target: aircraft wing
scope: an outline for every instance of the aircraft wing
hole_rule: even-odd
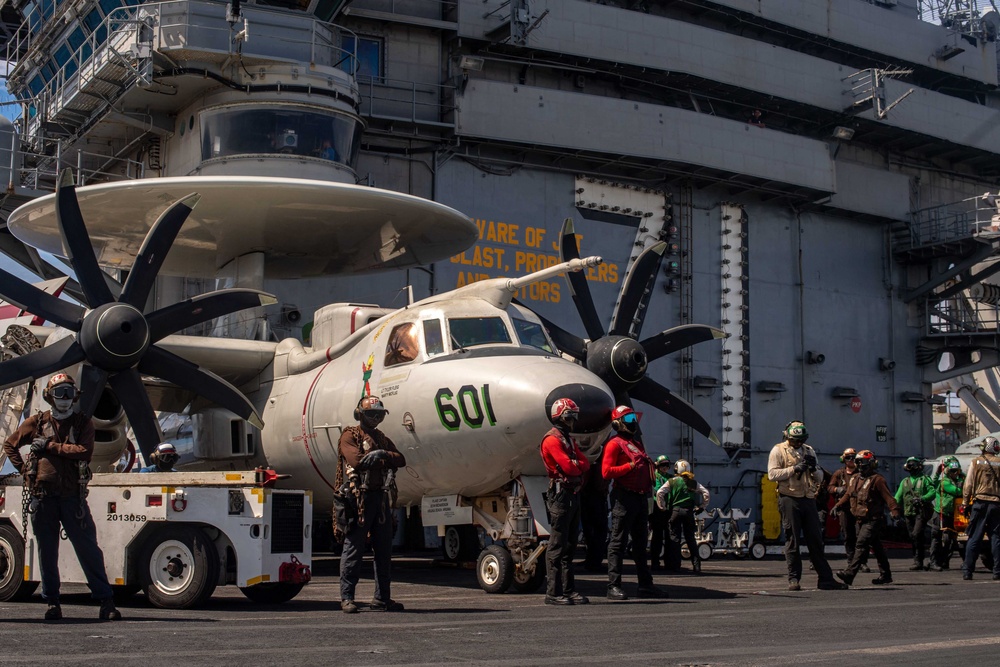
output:
[[[251,393],[259,387],[259,378],[273,361],[277,343],[273,342],[184,335],[170,335],[159,341],[157,346],[175,354],[219,376],[247,393]],[[158,379],[143,377],[143,383],[146,387],[155,410],[178,412],[194,398],[195,394]]]

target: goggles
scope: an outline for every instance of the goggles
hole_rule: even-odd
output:
[[[629,413],[622,417],[622,422],[627,425],[633,426],[638,424],[638,416],[634,413]]]
[[[378,423],[384,420],[386,413],[384,410],[377,410],[372,409],[368,410],[364,410],[362,413],[365,418],[373,422]]]
[[[845,462],[855,460],[856,455],[852,454],[847,454],[842,457]]]
[[[58,385],[50,390],[50,395],[55,399],[74,399],[77,395],[77,390],[73,385],[67,384],[61,384],[63,385]]]

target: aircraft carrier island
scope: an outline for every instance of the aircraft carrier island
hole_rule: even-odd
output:
[[[162,382],[150,390],[156,404],[196,415],[185,434],[191,455],[215,470],[264,464],[277,448],[316,444],[313,431],[268,440],[270,388],[327,349],[352,406],[368,387],[382,394],[398,434],[419,462],[411,488],[463,495],[439,475],[488,467],[509,478],[538,466],[500,447],[490,459],[486,430],[507,420],[506,440],[539,441],[513,413],[530,408],[500,398],[501,373],[477,355],[486,328],[461,330],[451,319],[433,340],[425,325],[418,355],[455,355],[446,383],[419,385],[447,433],[468,437],[469,448],[434,446],[419,438],[429,419],[407,407],[406,333],[393,328],[399,317],[369,331],[378,346],[339,369],[334,364],[351,333],[410,303],[445,321],[434,298],[485,280],[535,275],[495,302],[510,325],[485,342],[519,347],[506,368],[545,358],[584,359],[601,341],[633,340],[637,373],[624,381],[597,372],[593,405],[632,400],[650,453],[688,459],[720,508],[751,508],[758,535],[776,540],[780,527],[766,476],[767,454],[790,420],[804,420],[822,466],[833,471],[844,447],[874,450],[891,485],[901,478],[906,457],[947,454],[962,439],[1000,430],[997,393],[1000,213],[1000,93],[998,89],[998,13],[990,2],[911,0],[186,0],[139,3],[132,0],[4,0],[0,5],[15,121],[0,129],[4,262],[50,280],[68,271],[51,201],[62,171],[70,168],[98,261],[118,283],[124,282],[147,229],[170,204],[198,191],[203,197],[178,237],[146,305],[147,314],[220,287],[255,288],[275,296],[278,304],[190,327],[186,333],[238,341],[242,356],[268,355],[253,373],[215,371],[245,392],[268,424],[263,431],[242,421],[232,433],[225,412]],[[287,197],[279,178],[331,187],[330,199]],[[656,334],[688,325],[713,334],[669,348]],[[598,257],[573,278],[542,272],[572,258]],[[63,293],[85,300],[85,290],[73,275]],[[362,193],[341,206],[340,193],[381,192],[370,203]],[[229,182],[240,184],[236,194],[212,199]],[[332,463],[309,452],[308,468]],[[198,180],[223,186],[200,193]],[[223,432],[223,444],[203,442]]]

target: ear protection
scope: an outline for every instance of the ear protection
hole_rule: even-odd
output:
[[[363,397],[359,401],[353,412],[353,416],[356,421],[361,421],[361,404],[364,399]]]

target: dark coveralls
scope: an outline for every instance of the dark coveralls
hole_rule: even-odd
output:
[[[853,471],[844,466],[833,473],[828,486],[828,492],[834,499],[835,503],[845,496],[847,487],[851,479],[858,474],[857,467]],[[849,563],[853,557],[857,541],[857,523],[853,516],[848,513],[842,513],[840,522],[844,533],[844,543],[847,563]],[[862,564],[867,563],[868,553],[862,554]]]
[[[43,599],[51,605],[59,605],[61,580],[58,565],[61,528],[65,532],[76,553],[94,599],[103,601],[113,598],[113,591],[108,580],[102,552],[97,542],[96,527],[80,485],[79,462],[89,463],[93,453],[95,430],[91,419],[76,413],[63,420],[55,420],[49,411],[30,416],[5,442],[4,451],[11,463],[23,474],[28,472],[18,449],[40,435],[51,439],[45,451],[38,459],[37,477],[31,489],[33,513],[31,521],[38,547]]]
[[[885,509],[888,508],[893,516],[899,518],[900,511],[882,475],[874,473],[867,476],[855,475],[850,482],[845,495],[837,504],[838,508],[846,508],[849,503],[851,513],[857,522],[857,545],[853,555],[841,578],[850,583],[859,570],[863,561],[862,554],[867,555],[869,547],[874,554],[882,577],[891,581],[891,570],[889,561],[881,540],[881,534],[886,528]]]
[[[611,534],[608,547],[608,587],[621,587],[623,560],[630,537],[632,546],[632,555],[636,568],[639,588],[653,588],[653,579],[647,563],[648,517],[648,501],[653,479],[652,462],[646,454],[641,440],[634,436],[627,438],[619,434],[606,443],[602,466],[602,472],[605,478],[613,480],[614,484],[610,494],[611,504]]]
[[[405,458],[396,448],[393,442],[378,429],[358,426],[345,429],[338,442],[345,472],[349,478],[364,456],[374,449],[383,449],[390,453],[388,461],[382,468],[373,468],[366,472],[358,471],[356,486],[366,479],[368,490],[356,496],[350,493],[346,494],[348,498],[364,507],[354,509],[357,513],[357,519],[345,533],[340,564],[340,578],[341,600],[354,600],[356,587],[360,577],[360,569],[367,542],[370,538],[373,554],[375,582],[374,599],[388,604],[391,599],[391,551],[394,532],[392,499],[386,485],[386,474],[389,469],[397,469],[406,465]]]
[[[546,504],[550,525],[550,536],[546,549],[547,584],[546,595],[554,598],[575,593],[575,586],[572,559],[576,549],[581,507],[579,493],[582,477],[590,469],[590,464],[576,443],[567,432],[555,427],[547,432],[540,445],[540,452],[549,477],[549,488],[546,497]]]

